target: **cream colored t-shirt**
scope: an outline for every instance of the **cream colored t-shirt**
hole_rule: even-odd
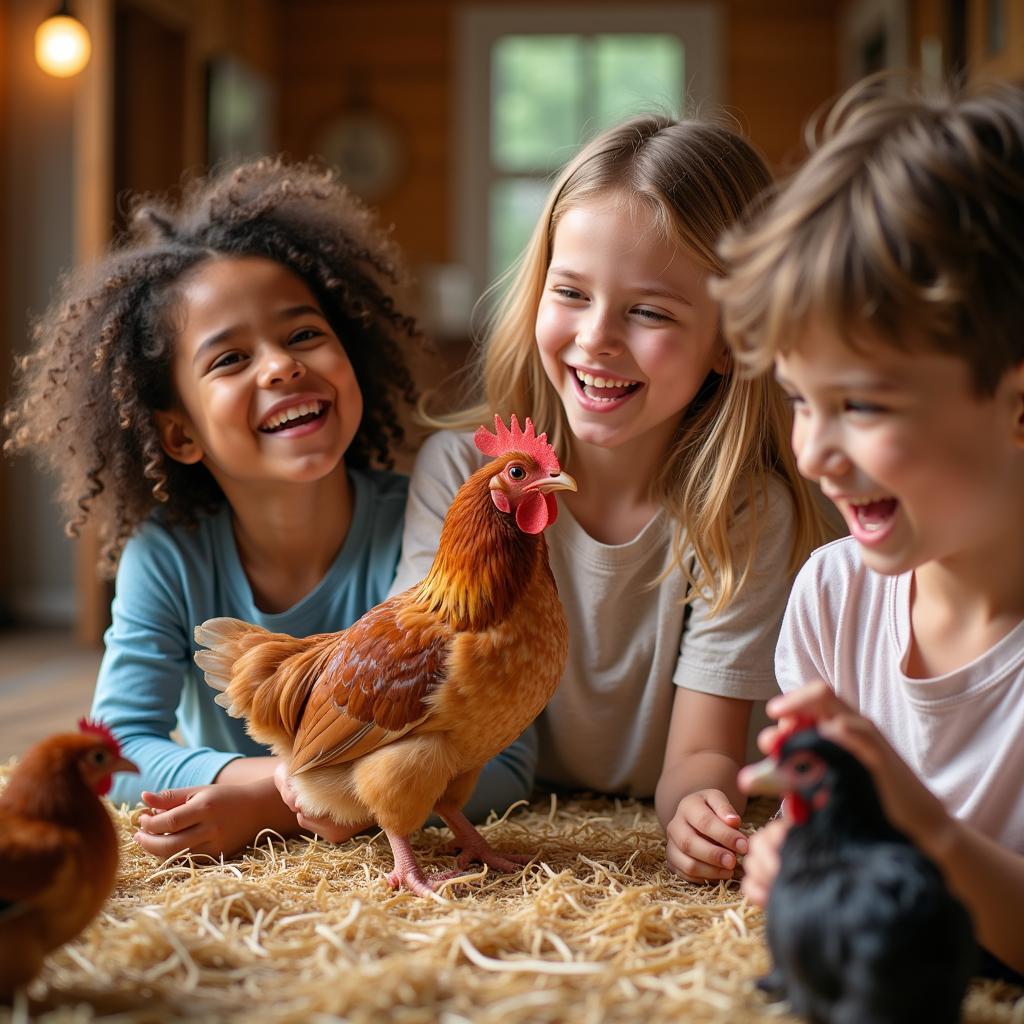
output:
[[[773,669],[773,654],[791,581],[787,568],[793,530],[791,502],[782,484],[770,489],[770,505],[762,514],[755,576],[726,610],[709,619],[705,603],[698,599],[693,605],[684,636],[684,578],[675,570],[659,586],[653,583],[671,562],[672,521],[665,512],[658,513],[632,541],[618,546],[599,543],[588,535],[560,502],[558,520],[546,530],[550,562],[569,626],[569,660],[559,688],[537,723],[539,746],[538,778],[557,785],[645,797],[653,796],[663,762],[676,686],[760,702],[778,692]],[[422,447],[411,480],[401,560],[392,594],[424,578],[434,557],[442,520],[459,485],[487,460],[475,448],[471,435],[443,432],[431,436]]]
[[[798,576],[783,625],[775,663],[781,687],[787,692],[811,680],[824,679],[842,699],[874,722],[896,750],[951,812],[1014,851],[1024,852],[1024,621],[980,657],[952,672],[935,678],[912,678],[904,674],[911,640],[910,601],[912,573],[886,577],[863,566],[855,540],[847,537],[816,550]]]

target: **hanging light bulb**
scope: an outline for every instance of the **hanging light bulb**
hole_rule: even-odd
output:
[[[85,26],[70,14],[68,3],[64,0],[56,12],[38,26],[35,36],[35,55],[37,64],[44,72],[57,77],[70,77],[79,73],[88,63],[91,53],[91,40]]]

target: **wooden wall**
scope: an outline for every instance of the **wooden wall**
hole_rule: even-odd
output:
[[[336,0],[292,0],[281,7],[279,138],[283,149],[298,158],[312,153],[321,126],[351,102],[356,78],[376,111],[392,120],[404,138],[407,162],[400,184],[377,204],[385,221],[391,222],[412,263],[452,260],[452,225],[455,215],[452,185],[455,144],[454,41],[458,0],[378,0],[374,4]],[[725,88],[727,104],[772,163],[781,168],[800,152],[801,127],[807,115],[834,93],[837,85],[837,3],[832,0],[722,0],[725,23]],[[593,7],[595,0],[579,0],[581,8]]]
[[[1019,0],[1001,0],[1004,22],[1004,45],[994,50],[989,44],[987,28],[988,6],[997,0],[970,0],[967,11],[966,26],[967,33],[966,48],[969,65],[973,77],[984,78],[1024,78],[1024,4]]]
[[[802,129],[808,117],[834,96],[839,85],[838,32],[839,4],[827,0],[779,0],[769,3],[752,0],[732,0],[727,4],[728,26],[726,49],[726,86],[729,105],[739,115],[748,133],[778,172],[788,169],[805,155]]]
[[[9,506],[8,493],[10,475],[6,460],[0,456],[0,625],[9,618],[8,600],[9,582],[7,553],[11,542],[8,510]],[[7,75],[0,75],[0,153],[7,153],[10,145],[9,107],[10,97],[10,83]],[[0,408],[5,407],[8,397],[8,368],[12,362],[12,348],[6,331],[0,331]],[[0,324],[8,323],[8,246],[0,239]],[[10,43],[9,34],[9,16],[5,5],[0,4],[0,66],[7,67]],[[8,193],[7,161],[0,159],[0,196],[6,197]]]
[[[357,87],[377,112],[393,121],[404,142],[405,163],[400,184],[378,204],[383,218],[396,224],[397,235],[411,262],[449,260],[451,209],[451,159],[455,133],[452,91],[454,41],[453,0],[379,0],[375,4],[319,0],[296,0],[285,5],[280,51],[279,135],[283,150],[295,157],[309,156],[322,125],[349,106]]]

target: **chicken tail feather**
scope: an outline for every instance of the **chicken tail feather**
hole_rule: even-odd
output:
[[[310,670],[310,657],[316,660],[320,653],[318,645],[310,646],[310,641],[268,631],[261,627],[230,618],[214,618],[195,628],[195,640],[207,649],[196,651],[194,661],[203,670],[207,684],[220,692],[213,699],[233,717],[246,719],[248,733],[259,741],[273,746],[277,752],[289,752],[301,712],[315,676]]]
[[[203,648],[194,655],[195,662],[203,670],[207,684],[224,693],[230,684],[235,663],[242,654],[264,638],[273,635],[261,627],[246,623],[235,618],[221,617],[207,620],[194,629],[195,642]],[[214,699],[222,706],[228,707],[230,702],[226,703],[218,697]]]

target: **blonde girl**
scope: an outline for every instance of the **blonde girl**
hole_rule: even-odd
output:
[[[689,880],[729,878],[747,843],[738,830],[744,803],[734,781],[743,760],[752,705],[777,693],[771,659],[793,574],[824,534],[816,503],[796,470],[788,442],[789,412],[775,383],[735,372],[706,283],[724,270],[715,250],[717,239],[769,183],[769,173],[753,148],[733,131],[714,124],[643,115],[607,131],[588,144],[561,172],[479,352],[477,397],[468,408],[432,423],[445,428],[426,441],[414,470],[395,592],[421,578],[433,555],[444,511],[460,482],[481,463],[468,432],[497,413],[533,417],[580,483],[548,533],[551,562],[570,626],[570,661],[555,697],[520,746],[536,759],[536,777],[550,785],[654,798],[667,835],[669,865]]]

